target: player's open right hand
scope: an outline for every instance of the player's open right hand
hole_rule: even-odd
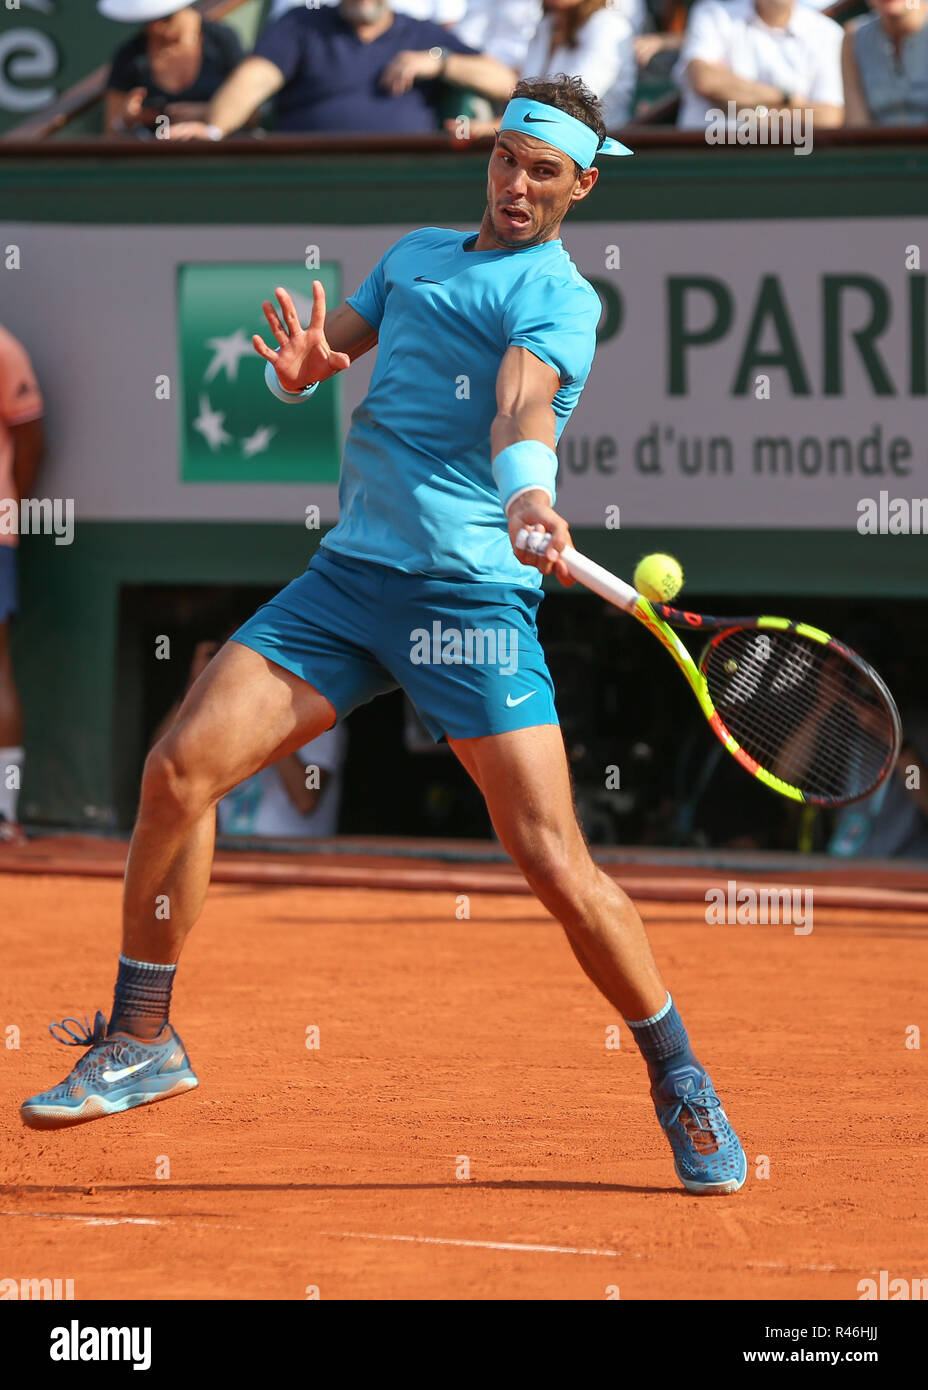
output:
[[[276,287],[276,293],[283,315],[283,323],[272,301],[264,301],[262,307],[272,332],[280,345],[278,352],[270,348],[258,334],[253,335],[253,346],[260,355],[273,363],[281,386],[284,390],[298,392],[313,383],[325,380],[350,366],[352,359],[345,353],[333,351],[327,342],[324,331],[326,311],[325,291],[321,282],[313,281],[313,308],[309,328],[302,327],[291,297],[283,287]]]

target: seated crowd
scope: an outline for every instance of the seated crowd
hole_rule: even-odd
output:
[[[246,55],[232,27],[205,19],[183,0],[97,0],[102,15],[137,27],[113,58],[106,95],[105,126],[107,134],[217,140],[254,126],[282,133],[408,134],[446,130],[466,139],[491,133],[519,77],[575,73],[603,102],[607,130],[615,130],[655,110],[642,93],[664,89],[677,93],[676,122],[681,129],[705,129],[713,111],[812,112],[815,126],[928,125],[928,0],[869,0],[869,10],[848,0],[830,6],[843,26],[815,0],[595,0],[274,0],[251,52]]]

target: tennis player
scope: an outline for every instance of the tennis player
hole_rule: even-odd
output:
[[[497,834],[538,898],[561,923],[582,969],[627,1022],[647,1064],[654,1104],[684,1186],[696,1193],[732,1193],[746,1181],[746,1158],[658,971],[638,912],[624,893],[592,860],[577,821],[551,680],[535,629],[543,573],[570,582],[559,549],[569,541],[568,523],[554,510],[558,439],[579,398],[592,363],[601,304],[559,240],[562,219],[597,185],[596,156],[632,153],[606,135],[599,103],[576,78],[520,81],[504,114],[488,168],[487,206],[477,233],[427,228],[406,235],[388,250],[355,294],[330,314],[317,281],[310,325],[304,329],[285,290],[263,308],[278,348],[254,337],[273,394],[296,406],[364,353],[379,348],[368,393],[351,418],[340,481],[340,518],[304,572],[238,630],[191,688],[175,722],[146,762],[125,884],[123,937],[112,1018],[52,1025],[55,1037],[88,1049],[63,1083],[23,1103],[22,1118],[32,1128],[59,1128],[177,1095],[198,1085],[181,1040],[168,1021],[172,983],[184,941],[201,912],[210,877],[217,801],[243,779],[307,743],[375,695],[403,686],[435,740],[445,737],[482,792]],[[543,558],[515,548],[522,527],[551,532],[554,541]]]

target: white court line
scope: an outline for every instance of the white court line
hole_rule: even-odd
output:
[[[621,1252],[612,1250],[565,1247],[550,1245],[486,1241],[384,1234],[322,1231],[319,1235],[345,1238],[433,1244],[510,1251],[557,1253],[592,1256],[621,1257]]]
[[[798,1272],[838,1272],[838,1267],[831,1265],[813,1265],[809,1266],[769,1261],[747,1262],[747,1268],[760,1268],[783,1269]],[[855,1271],[844,1270],[849,1273]]]
[[[78,1214],[56,1213],[51,1212],[35,1213],[16,1211],[0,1211],[0,1217],[17,1217],[31,1219],[40,1219],[74,1221],[91,1226],[115,1226],[123,1224],[129,1224],[145,1226],[168,1226],[177,1221],[190,1225],[200,1226],[210,1229],[214,1229],[211,1223],[200,1220],[194,1221],[182,1216],[155,1219],[131,1217],[91,1217]],[[252,1229],[235,1225],[224,1229]],[[220,1216],[214,1220],[224,1220]]]

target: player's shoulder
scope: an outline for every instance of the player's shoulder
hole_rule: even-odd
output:
[[[573,314],[595,314],[598,319],[602,306],[595,288],[582,274],[562,243],[560,253],[530,267],[524,285],[531,285],[537,293],[556,299],[560,312],[569,312]]]

